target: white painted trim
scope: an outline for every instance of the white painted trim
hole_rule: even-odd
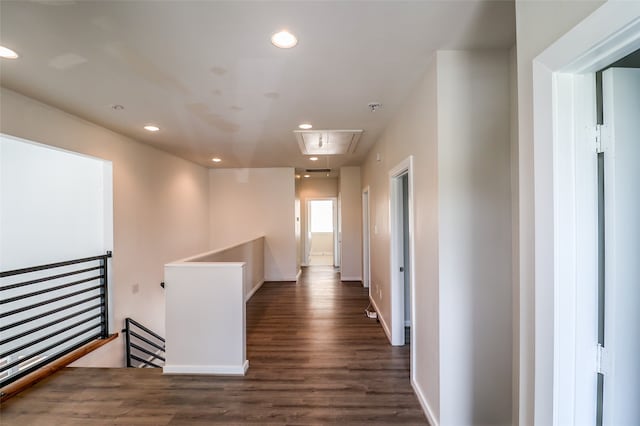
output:
[[[305,202],[306,215],[305,220],[305,234],[302,240],[303,244],[303,258],[301,264],[303,266],[312,266],[309,262],[309,256],[311,256],[309,235],[311,234],[310,229],[310,225],[311,211],[309,207],[311,201],[331,200],[333,203],[333,249],[334,267],[338,267],[341,266],[337,263],[339,251],[338,244],[339,246],[338,219],[338,197],[314,197],[312,198],[307,198]]]
[[[640,42],[640,3],[626,0],[610,0],[560,38],[533,60],[544,65],[552,72],[576,73],[576,74],[596,71],[637,50]]]
[[[298,273],[296,275],[296,280],[297,282],[300,277],[302,272],[302,271],[301,267],[298,271]],[[302,266],[306,266],[308,265],[304,265]]]
[[[407,327],[411,327],[411,320],[405,320],[404,322],[404,326]]]
[[[377,318],[383,329],[387,337],[390,345],[392,341],[391,334],[390,330],[385,320],[374,299],[370,297],[370,299],[369,299],[377,314]]]
[[[259,236],[237,243],[218,249],[206,252],[201,253],[182,259],[171,262],[171,264],[176,264],[188,262],[197,262],[198,258],[210,256],[214,254],[220,253],[242,245],[247,244],[254,241],[263,238],[267,239],[265,235],[259,235]]]
[[[400,266],[397,262],[400,248],[397,244],[397,239],[394,238],[394,232],[398,227],[398,218],[395,209],[398,203],[397,178],[406,173],[408,177],[408,190],[409,198],[408,203],[410,264],[410,288],[411,294],[415,294],[415,264],[414,235],[415,231],[413,207],[414,197],[414,189],[413,156],[408,156],[389,171],[389,192],[390,196],[389,211],[390,249],[390,279],[391,287],[392,345],[404,345],[405,341],[404,320],[404,282],[399,282],[398,274],[394,273]],[[415,345],[411,345],[411,375],[413,376],[415,369]],[[415,298],[411,296],[411,310],[412,322],[415,322]],[[415,342],[415,331],[412,326],[411,333],[411,341]]]
[[[351,277],[347,276],[348,277],[342,276],[341,279],[341,281],[355,281],[360,282],[362,281],[362,277],[359,277],[355,276]]]
[[[410,381],[412,387],[430,425],[433,426],[439,426],[439,422],[436,419],[432,409],[430,407],[422,389],[415,379],[412,377]]]
[[[589,223],[593,219],[577,213],[585,200],[592,197],[575,178],[580,179],[573,169],[567,170],[568,162],[577,160],[583,155],[575,147],[582,136],[579,129],[584,125],[589,125],[579,107],[577,88],[581,86],[579,74],[596,71],[637,49],[640,42],[640,3],[610,0],[544,51],[533,61],[533,101],[535,238],[534,300],[535,314],[532,324],[521,324],[521,328],[535,330],[533,338],[535,347],[533,384],[522,388],[521,399],[534,402],[534,420],[536,425],[581,423],[576,417],[585,407],[583,390],[576,379],[577,366],[568,371],[563,368],[574,360],[579,361],[566,346],[571,344],[576,354],[586,338],[578,327],[581,319],[572,317],[582,303],[593,303],[580,294],[582,281],[580,274],[595,246],[593,238],[581,239],[582,235],[594,232]],[[577,170],[577,172],[588,176],[589,170]],[[574,165],[580,169],[582,163],[578,162]]]
[[[254,286],[250,292],[245,296],[245,303],[249,301],[253,296],[261,287],[264,283],[266,281],[262,280],[258,283],[258,284]]]
[[[172,268],[177,267],[181,268],[185,267],[192,268],[209,268],[214,267],[222,269],[227,268],[236,268],[240,267],[244,268],[247,262],[199,262],[192,262],[180,263],[174,262],[166,264],[165,267],[170,267]]]
[[[249,361],[245,360],[243,364],[239,365],[165,365],[163,368],[163,374],[167,374],[169,375],[173,374],[177,375],[182,374],[222,375],[240,375],[244,376],[249,366]]]
[[[371,195],[370,186],[368,185],[362,189],[362,212],[363,216],[362,219],[363,229],[362,233],[363,241],[362,248],[363,246],[363,269],[362,273],[363,277],[363,286],[369,288],[369,295],[371,295],[371,263],[370,248],[371,244],[370,225],[370,199]],[[366,195],[366,207],[365,204],[365,193]]]

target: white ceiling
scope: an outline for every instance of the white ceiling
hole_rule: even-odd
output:
[[[74,1],[58,0],[0,1],[0,43],[19,52],[21,59],[0,62],[0,81],[2,85],[179,156],[210,167],[337,167],[358,164],[423,74],[436,49],[507,48],[515,43],[514,5],[512,1],[392,1],[298,2],[128,1]],[[364,129],[355,154],[322,157],[314,164],[301,154],[293,132],[301,122],[311,122],[315,129]],[[298,47],[286,50],[275,48],[270,42],[271,35],[284,27],[298,36]],[[141,129],[144,124],[156,123],[162,131],[152,134]],[[366,104],[380,101],[384,107],[372,114]],[[223,163],[213,166],[212,156],[222,157]],[[114,112],[112,104],[122,104],[126,109]]]

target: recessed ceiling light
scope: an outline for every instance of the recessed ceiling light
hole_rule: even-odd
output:
[[[308,174],[306,174],[302,177],[306,178],[310,178],[310,175]]]
[[[294,35],[285,30],[283,30],[274,34],[271,38],[271,42],[277,47],[285,49],[291,48],[297,45],[298,40]]]
[[[213,160],[211,161],[218,163],[222,161],[220,158],[216,157],[215,157],[211,159]]]
[[[301,176],[298,174],[295,175],[296,179],[299,179]]]
[[[313,161],[317,161],[318,159],[318,157],[310,157],[309,160]]]
[[[145,124],[144,129],[151,132],[156,132],[160,130],[160,128],[154,125],[146,125]]]
[[[19,57],[19,55],[14,51],[13,50],[3,46],[0,46],[0,57],[2,58],[11,59],[15,59]]]
[[[298,126],[300,129],[307,130],[312,128],[313,127],[312,125],[307,123],[303,123]]]

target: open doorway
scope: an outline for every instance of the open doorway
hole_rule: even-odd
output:
[[[637,362],[637,355],[640,351],[640,287],[640,268],[637,257],[640,247],[640,226],[637,219],[640,214],[640,194],[636,185],[640,180],[640,169],[636,166],[640,160],[640,144],[638,140],[640,125],[637,119],[640,115],[640,49],[627,57],[596,75],[601,82],[598,99],[598,124],[602,127],[600,145],[596,154],[598,181],[598,279],[598,343],[600,362],[597,379],[597,406],[596,425],[637,424],[640,420],[640,411],[637,402],[640,397],[640,369]]]
[[[534,60],[534,120],[535,284],[535,316],[524,324],[537,332],[531,339],[536,348],[536,358],[523,368],[531,366],[536,373],[534,384],[526,391],[536,407],[536,417],[544,424],[600,425],[639,424],[640,414],[637,403],[640,393],[640,376],[636,359],[640,348],[638,306],[640,295],[637,285],[640,272],[637,261],[640,203],[637,190],[639,151],[637,142],[640,80],[638,72],[617,66],[602,72],[600,88],[602,95],[598,114],[596,72],[636,51],[640,22],[635,15],[614,2],[605,4]]]
[[[370,195],[370,189],[368,185],[362,192],[363,233],[363,286],[369,289],[369,297],[371,297],[370,272],[370,205],[369,201]]]
[[[311,199],[307,201],[307,228],[305,246],[306,264],[312,266],[316,265],[337,266],[336,245],[337,241],[336,234],[337,230],[336,223],[337,220],[336,201],[333,197],[326,199]]]
[[[414,332],[412,324],[414,305],[412,296],[414,283],[413,264],[412,183],[412,158],[408,157],[390,172],[390,193],[391,197],[390,216],[391,260],[391,302],[392,312],[391,343],[397,347],[411,342]]]

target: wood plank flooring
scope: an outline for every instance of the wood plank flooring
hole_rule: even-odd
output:
[[[378,323],[365,317],[363,312],[367,305],[367,291],[356,283],[341,283],[333,267],[306,267],[298,283],[265,283],[247,305],[247,348],[250,367],[246,377],[164,376],[159,369],[104,369],[66,368],[0,406],[1,425],[69,425],[120,424],[124,425],[249,424],[428,424],[409,383],[409,347],[391,347]]]

